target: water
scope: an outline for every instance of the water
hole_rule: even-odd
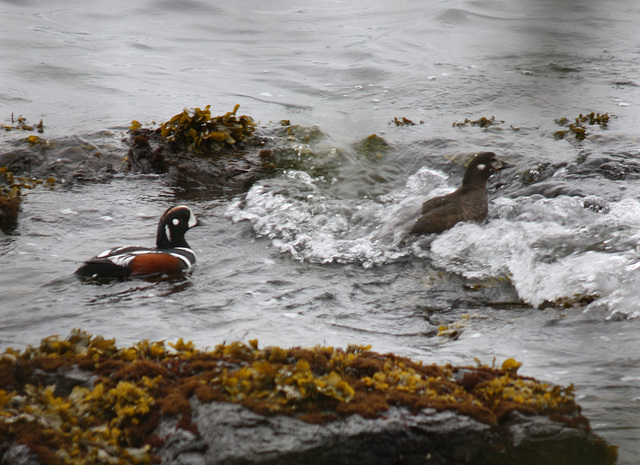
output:
[[[246,195],[230,197],[193,196],[155,176],[117,176],[105,184],[61,182],[53,189],[39,188],[25,194],[18,231],[0,238],[1,273],[0,348],[26,346],[54,333],[65,335],[74,327],[117,339],[119,346],[143,339],[193,339],[201,348],[232,340],[258,338],[262,345],[367,344],[428,362],[470,364],[514,357],[524,363],[520,372],[560,384],[576,384],[578,399],[596,432],[620,448],[620,464],[640,464],[640,310],[637,297],[640,291],[640,172],[637,128],[640,122],[639,7],[635,2],[540,1],[254,2],[249,0],[214,6],[198,1],[101,4],[94,1],[72,6],[62,2],[0,2],[1,41],[0,70],[0,116],[5,124],[21,113],[33,124],[43,117],[46,139],[82,142],[84,149],[70,154],[57,145],[64,157],[93,156],[94,148],[118,167],[126,151],[120,141],[133,118],[151,126],[186,108],[211,104],[214,113],[226,113],[236,104],[260,122],[260,132],[273,135],[281,118],[325,133],[309,143],[280,139],[307,160],[300,166],[256,183]],[[116,244],[153,244],[158,216],[174,203],[188,203],[208,226],[191,230],[187,237],[199,261],[192,276],[172,282],[127,282],[104,286],[84,285],[69,278],[82,260]],[[483,225],[463,224],[435,238],[407,239],[406,232],[424,199],[453,190],[460,181],[463,161],[478,150],[493,150],[517,166],[491,178],[489,221]],[[589,126],[586,141],[553,138],[557,119],[594,111],[611,115],[608,127]],[[356,144],[371,133],[385,138],[392,148],[379,156],[363,153]],[[25,133],[3,132],[2,151],[13,149]],[[495,124],[488,128],[452,123],[494,116]],[[400,127],[389,122],[405,116],[418,124]],[[437,336],[441,324],[457,332],[455,337]]]

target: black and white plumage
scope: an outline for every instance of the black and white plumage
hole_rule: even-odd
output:
[[[158,225],[155,248],[136,246],[117,247],[103,251],[91,259],[84,262],[82,266],[76,271],[76,275],[86,279],[124,279],[132,277],[144,277],[167,276],[190,272],[196,261],[195,254],[186,241],[185,234],[191,228],[200,224],[190,209],[185,206],[176,206],[168,209],[162,216]]]

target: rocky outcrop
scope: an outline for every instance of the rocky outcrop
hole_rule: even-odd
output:
[[[554,386],[516,374],[520,364],[509,358],[500,368],[425,365],[391,354],[379,354],[359,345],[341,349],[325,347],[283,349],[276,347],[258,348],[258,342],[223,344],[205,352],[182,340],[172,343],[142,341],[129,348],[118,349],[113,341],[74,330],[66,340],[53,336],[21,352],[10,350],[0,355],[0,459],[2,465],[82,463],[143,464],[149,463],[218,465],[333,464],[341,465],[372,464],[560,464],[603,465],[615,463],[615,449],[593,434],[573,397],[573,388]]]
[[[264,159],[261,149],[263,141],[256,136],[241,146],[236,146],[232,149],[225,149],[218,153],[201,154],[188,150],[179,144],[170,141],[162,136],[160,128],[154,130],[141,128],[130,133],[126,142],[130,147],[127,159],[129,171],[136,173],[147,173],[162,174],[170,181],[187,190],[205,192],[209,195],[234,195],[247,191],[255,181],[263,177],[270,169]]]
[[[543,416],[528,416],[514,412],[498,429],[452,411],[439,411],[427,408],[414,415],[404,407],[393,407],[378,418],[368,419],[355,415],[322,425],[308,423],[286,416],[262,416],[236,404],[222,403],[203,404],[197,401],[192,402],[193,413],[192,420],[197,427],[198,435],[175,427],[175,421],[164,422],[160,429],[164,432],[164,444],[157,453],[162,463],[192,465],[254,464],[259,465],[326,465],[348,465],[433,464],[437,465],[488,464],[600,465],[614,462],[607,445],[601,440],[582,429],[569,427]]]
[[[239,104],[231,111],[221,116],[212,116],[210,107],[196,108],[192,111],[185,109],[155,129],[145,128],[137,121],[133,121],[126,141],[130,147],[127,159],[127,166],[131,172],[163,174],[181,187],[188,190],[202,190],[215,195],[234,195],[245,191],[268,170],[268,164],[261,157],[265,152],[259,150],[265,144],[265,139],[254,135],[256,123],[249,115],[236,116]]]

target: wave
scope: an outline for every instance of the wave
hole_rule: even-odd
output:
[[[315,179],[305,172],[290,170],[281,177],[261,182],[253,187],[244,198],[238,198],[228,206],[226,215],[235,222],[250,221],[256,236],[270,239],[273,247],[299,261],[314,263],[357,263],[366,268],[413,258],[428,260],[432,267],[473,279],[508,278],[523,301],[534,307],[579,305],[608,307],[612,314],[618,312],[635,317],[640,315],[634,297],[640,287],[640,266],[636,245],[640,236],[640,203],[632,198],[610,203],[603,211],[589,207],[607,205],[604,200],[560,195],[550,199],[539,195],[511,198],[500,197],[491,201],[489,218],[485,224],[463,223],[437,236],[414,238],[407,234],[425,199],[451,191],[446,175],[436,170],[423,168],[408,179],[403,189],[375,198],[339,198],[332,196],[323,179]]]

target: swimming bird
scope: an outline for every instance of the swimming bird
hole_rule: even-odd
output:
[[[486,190],[486,184],[488,179],[493,173],[514,166],[501,160],[492,152],[482,152],[475,155],[468,164],[462,182],[462,186],[452,193],[425,201],[422,206],[421,216],[416,222],[410,231],[411,234],[418,235],[440,233],[451,228],[457,223],[465,221],[484,222],[488,212],[488,202]]]
[[[158,224],[155,248],[136,246],[117,247],[103,251],[89,260],[85,261],[75,273],[79,277],[86,279],[124,279],[132,277],[157,277],[165,275],[169,276],[189,272],[192,268],[196,261],[195,255],[185,239],[186,232],[191,228],[200,224],[190,209],[185,206],[175,206],[165,211]]]

